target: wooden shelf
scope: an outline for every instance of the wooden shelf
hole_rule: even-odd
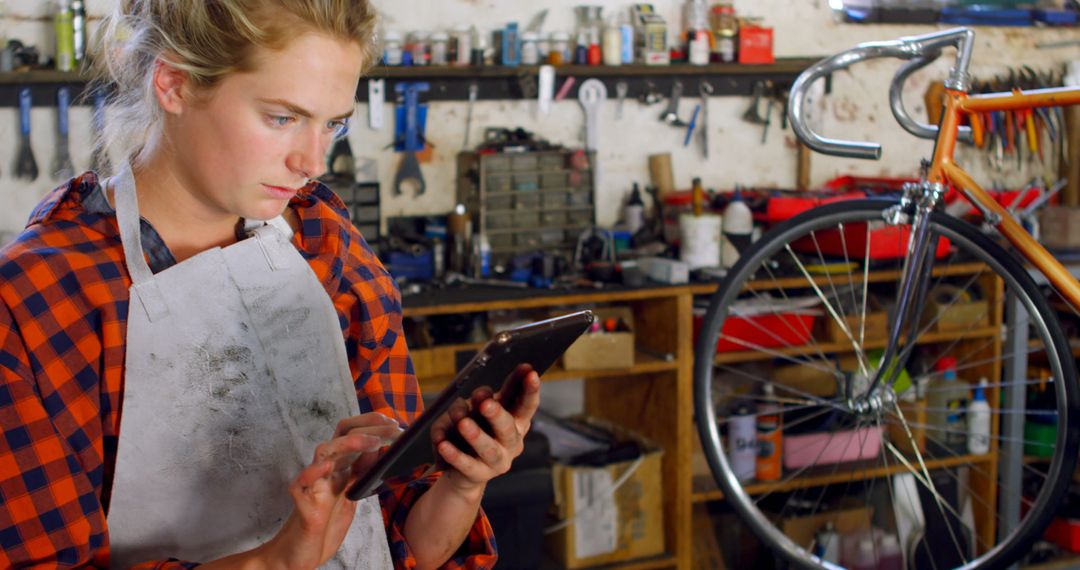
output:
[[[588,570],[657,570],[677,567],[678,562],[675,556],[671,555],[660,556],[630,560],[623,562],[588,567]],[[558,570],[564,568],[552,559],[545,553],[540,565],[540,570]]]
[[[899,463],[887,466],[879,465],[877,461],[871,461],[836,465],[823,466],[816,470],[805,473],[801,476],[790,481],[759,483],[751,482],[745,486],[746,491],[752,495],[789,491],[889,476],[894,474],[907,472],[907,467]],[[694,489],[692,496],[695,503],[719,500],[723,499],[723,492],[715,487],[715,483],[711,475],[695,475],[693,483]],[[931,459],[926,461],[927,469],[937,469],[975,463],[989,463],[997,460],[996,453],[976,456],[961,456],[944,459]],[[817,471],[830,471],[821,474]]]
[[[606,84],[610,98],[615,98],[615,84],[621,80],[628,85],[627,99],[634,99],[649,89],[655,89],[667,96],[676,80],[683,81],[687,96],[697,96],[699,82],[707,80],[713,88],[713,96],[733,95],[749,96],[756,82],[770,81],[779,86],[790,85],[802,71],[817,62],[821,58],[787,58],[768,65],[714,64],[703,66],[680,64],[664,66],[631,65],[621,66],[557,66],[556,71],[558,85],[570,77],[575,78],[575,83],[567,94],[568,99],[576,100],[578,88],[585,78],[597,78]],[[477,98],[483,100],[533,99],[539,66],[506,67],[502,66],[468,67],[431,66],[397,67],[375,66],[364,78],[386,80],[386,97],[388,101],[394,100],[396,83],[426,81],[432,89],[422,95],[422,101],[468,100],[470,83],[478,85]],[[27,72],[0,73],[0,106],[17,106],[17,87],[28,86],[32,87],[35,105],[52,107],[55,103],[55,87],[66,85],[73,87],[73,103],[86,103],[77,99],[89,79],[84,74],[40,70]],[[362,80],[357,91],[357,100],[364,102],[368,97],[366,81]]]
[[[819,352],[827,354],[837,353],[844,354],[854,352],[851,342],[844,342],[811,344],[784,348],[768,349],[770,352],[759,352],[743,351],[718,354],[715,359],[716,364],[727,364],[769,359],[775,358],[779,356],[801,356],[815,354]],[[965,340],[991,338],[1001,333],[997,327],[984,327],[968,331],[953,331],[926,333],[920,336],[916,344],[923,345],[952,341],[961,338]],[[887,339],[866,340],[863,344],[865,349],[878,349],[885,348],[887,344]]]
[[[629,368],[586,370],[566,370],[558,363],[552,366],[542,377],[542,381],[554,381],[583,378],[597,378],[646,374],[660,372],[674,371],[678,369],[679,363],[673,360],[666,360],[638,350],[635,353],[635,365]],[[428,378],[419,379],[422,391],[426,392],[441,390],[453,379],[453,375],[441,375]]]
[[[810,281],[803,277],[785,277],[775,280],[756,280],[747,282],[746,290],[755,291],[774,290],[780,288],[802,288],[810,286]],[[931,274],[935,277],[946,277],[972,275],[990,269],[985,264],[977,262],[955,264],[944,267],[936,267]],[[901,269],[879,271],[871,270],[867,276],[867,283],[885,283],[898,281],[901,275]],[[828,276],[822,275],[813,277],[814,284],[821,286],[827,286],[831,283],[838,285],[847,280],[845,275],[836,275]],[[707,284],[698,284],[689,286],[692,293],[696,295],[712,294],[717,289],[718,284],[711,283]],[[855,274],[861,284],[862,272],[860,268]]]

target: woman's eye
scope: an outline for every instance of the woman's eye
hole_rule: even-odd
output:
[[[329,132],[333,133],[335,139],[343,137],[347,134],[349,127],[349,119],[339,120],[327,122],[327,128]]]
[[[281,127],[287,126],[293,122],[293,117],[288,116],[274,115],[269,115],[268,120],[272,126]]]

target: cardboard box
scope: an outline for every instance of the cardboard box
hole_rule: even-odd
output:
[[[926,447],[927,405],[926,400],[915,402],[897,402],[911,433],[910,438],[904,427],[897,422],[890,422],[888,426],[888,437],[895,447],[906,454],[914,455],[916,445],[920,453],[925,453]],[[916,442],[913,447],[912,438]]]
[[[933,330],[939,332],[971,330],[989,326],[990,308],[986,300],[975,300],[968,302],[954,302],[950,299],[935,296],[932,291],[927,300],[924,309],[921,323],[923,327],[934,321]]]
[[[743,25],[739,31],[739,42],[738,61],[742,64],[771,64],[776,62],[773,51],[773,28]]]
[[[1053,249],[1080,249],[1080,207],[1071,206],[1048,206],[1041,212],[1040,221],[1040,242],[1046,247]]]
[[[614,332],[588,333],[581,336],[563,355],[563,368],[569,370],[619,369],[628,368],[634,366],[634,348],[635,336],[633,324],[633,313],[630,307],[606,307],[593,310],[601,326],[607,319],[615,319],[624,324],[628,330]]]
[[[887,338],[889,325],[888,314],[884,311],[875,311],[865,314],[865,321],[861,315],[853,315],[845,317],[844,320],[853,338],[858,340],[862,333],[864,340],[877,340]],[[835,343],[849,342],[848,337],[837,321],[830,316],[826,316],[823,320],[825,324],[825,335],[828,340]]]
[[[667,26],[662,16],[657,13],[652,4],[644,3],[640,4],[634,4],[632,8],[636,54],[637,61],[646,65],[670,65],[670,54],[668,46]]]
[[[453,345],[441,345],[428,348],[409,349],[412,360],[416,377],[422,381],[442,377],[455,375],[464,365],[484,345],[480,344],[457,344]]]
[[[807,394],[824,398],[831,398],[837,394],[837,380],[835,374],[830,371],[815,367],[800,365],[785,365],[776,367],[771,374],[772,381],[776,384],[790,388],[793,392],[778,389],[777,394],[788,396],[797,396],[797,394]]]
[[[663,554],[665,549],[661,464],[662,452],[657,445],[628,431],[598,420],[586,419],[589,423],[615,434],[620,441],[637,441],[646,452],[640,459],[616,463],[600,468],[554,464],[555,514],[560,521],[573,520],[566,527],[546,536],[547,550],[563,568],[574,569]],[[611,485],[621,479],[636,464],[636,468],[614,492],[610,491]]]

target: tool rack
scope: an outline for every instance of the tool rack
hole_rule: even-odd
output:
[[[720,63],[701,66],[678,64],[663,66],[632,65],[614,66],[585,66],[565,65],[556,67],[557,86],[571,76],[577,79],[566,96],[576,101],[578,87],[584,78],[596,78],[604,82],[610,93],[614,93],[616,82],[623,81],[628,85],[627,98],[636,98],[651,90],[669,93],[674,80],[681,80],[696,92],[698,80],[710,83],[716,96],[730,95],[750,96],[755,82],[770,81],[780,87],[790,85],[800,73],[821,58],[786,58],[767,65]],[[506,67],[502,66],[468,67],[430,66],[397,67],[377,66],[368,72],[357,90],[357,100],[363,102],[368,99],[367,79],[385,79],[387,94],[392,93],[396,82],[426,81],[431,83],[431,91],[424,95],[425,101],[467,101],[470,84],[478,85],[478,100],[500,100],[534,98],[539,66]],[[76,104],[88,104],[79,96],[88,82],[82,74],[47,71],[0,73],[0,107],[17,107],[18,86],[31,86],[36,106],[52,106],[56,88],[65,84],[72,88],[73,100]]]

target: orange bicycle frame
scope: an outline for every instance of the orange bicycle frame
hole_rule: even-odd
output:
[[[1055,288],[1076,310],[1080,311],[1080,282],[1016,221],[1009,212],[976,183],[970,175],[954,162],[958,128],[964,115],[977,117],[979,112],[1029,110],[1039,107],[1080,105],[1080,88],[1071,87],[976,95],[969,95],[961,91],[947,90],[944,110],[928,179],[932,183],[951,184],[982,211],[996,215],[995,227],[1024,257],[1044,274]],[[977,139],[982,137],[975,118],[972,122]]]

